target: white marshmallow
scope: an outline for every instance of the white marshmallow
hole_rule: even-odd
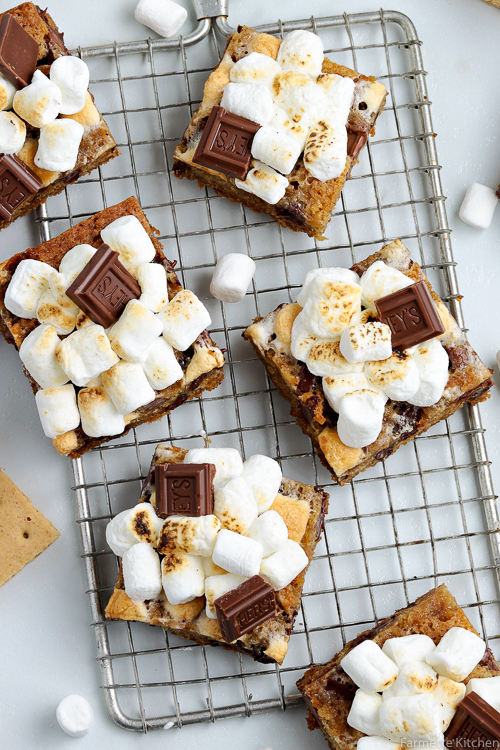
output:
[[[167,38],[176,35],[186,20],[187,16],[187,11],[185,8],[171,0],[139,0],[134,13],[136,20],[155,31],[160,37]]]
[[[301,361],[306,362],[313,346],[318,342],[318,337],[314,336],[309,330],[305,322],[305,319],[302,310],[295,319],[292,326],[291,339],[291,353],[296,359]]]
[[[286,110],[294,122],[301,122],[304,117],[309,125],[322,119],[328,111],[329,103],[324,91],[306,75],[295,71],[288,70],[276,75],[272,85],[274,103]]]
[[[27,319],[36,318],[36,310],[41,296],[48,287],[50,278],[55,272],[54,268],[43,262],[31,259],[25,259],[19,263],[6,290],[4,301],[5,307],[16,316]]]
[[[148,600],[155,599],[162,590],[160,559],[157,552],[148,544],[136,544],[124,553],[122,560],[122,568],[125,592],[130,599],[141,602]]]
[[[406,662],[413,661],[425,661],[426,656],[434,650],[435,646],[433,641],[429,636],[422,634],[412,634],[412,635],[397,637],[386,640],[382,648],[383,652],[390,658],[401,668]]]
[[[367,693],[375,693],[387,689],[396,679],[399,673],[399,668],[382,650],[374,641],[367,639],[356,646],[340,661],[341,666],[354,683]]]
[[[55,387],[51,387],[37,392],[35,398],[40,418],[45,435],[50,438],[54,438],[78,427],[80,423],[80,415],[77,407],[75,390],[72,384]]]
[[[132,299],[127,304],[118,320],[109,331],[109,339],[112,349],[122,358],[130,362],[143,362],[147,355],[147,351],[154,340],[161,335],[163,327],[157,316],[141,304],[138,300]]]
[[[448,728],[459,704],[465,696],[466,692],[466,686],[461,682],[456,682],[440,675],[438,678],[438,684],[432,696],[441,703],[443,723],[443,732]],[[476,680],[470,680],[468,684],[467,689],[471,682],[476,682]]]
[[[278,551],[284,546],[288,538],[288,529],[282,517],[276,511],[268,510],[258,517],[254,522],[247,533],[247,536],[263,546],[263,559]]]
[[[77,306],[67,297],[66,291],[97,251],[95,248],[87,244],[82,244],[74,247],[65,254],[62,259],[59,267],[59,271],[52,274],[49,280],[50,288],[59,305],[65,308],[78,310]]]
[[[0,152],[6,154],[16,154],[23,146],[26,136],[26,128],[25,124],[15,113],[11,112],[0,111]]]
[[[370,389],[346,394],[340,403],[337,430],[340,441],[349,447],[358,448],[365,447],[375,441],[381,430],[386,398]]]
[[[305,326],[316,336],[329,339],[339,339],[344,328],[350,325],[361,312],[361,298],[362,290],[358,283],[352,284],[331,279],[327,276],[317,275],[311,282],[307,299],[302,312]]]
[[[132,412],[136,409],[154,400],[155,392],[149,384],[143,369],[141,365],[121,360],[107,371],[102,374],[103,385],[119,413],[124,415]]]
[[[191,291],[183,289],[175,295],[173,299],[158,313],[157,318],[162,324],[164,338],[177,350],[184,351],[192,344],[203,330],[211,324],[211,318],[206,308],[197,297]]]
[[[412,396],[407,399],[411,404],[419,406],[430,406],[437,403],[442,396],[448,380],[449,374],[448,369],[449,361],[447,352],[436,337],[418,346],[412,355],[419,372],[420,380],[420,385],[418,391]]]
[[[65,384],[69,379],[66,373],[62,370],[55,356],[55,352],[60,340],[53,326],[41,325],[36,328],[24,339],[19,350],[19,356],[25,367],[37,383],[43,388],[48,388]]]
[[[273,114],[268,126],[283,132],[288,136],[296,140],[299,143],[301,152],[305,145],[309,131],[310,121],[311,118],[305,115],[301,118],[299,122],[292,120],[287,110],[277,104],[273,104]]]
[[[184,458],[184,463],[189,464],[193,463],[197,464],[204,463],[208,463],[212,464],[216,467],[216,471],[214,479],[214,488],[217,489],[225,482],[233,477],[242,475],[243,469],[243,463],[240,453],[236,449],[230,448],[196,448],[188,451]]]
[[[78,392],[78,406],[80,411],[82,428],[85,434],[91,437],[100,437],[121,434],[125,428],[125,422],[123,416],[119,414],[110,398],[103,387],[94,387],[90,388],[84,388]]]
[[[263,549],[261,545],[253,540],[243,536],[223,527],[218,534],[212,558],[214,563],[231,573],[248,578],[258,574],[262,560]]]
[[[246,293],[251,283],[255,273],[256,265],[254,261],[248,256],[242,253],[229,253],[220,257],[217,262],[212,278],[210,286],[210,292],[217,299],[226,302],[234,303],[242,300]]]
[[[415,695],[390,698],[383,702],[380,712],[380,723],[382,734],[387,738],[400,744],[404,739],[405,745],[410,740],[422,741],[442,744],[443,740],[442,727],[443,722],[440,703],[430,694]]]
[[[401,666],[399,674],[396,680],[384,693],[384,700],[392,697],[399,696],[414,695],[422,693],[433,693],[438,685],[438,675],[430,666],[421,661],[408,661]]]
[[[251,148],[252,156],[281,173],[287,176],[292,171],[301,153],[301,145],[299,141],[289,136],[282,131],[273,128],[268,125],[264,125],[257,132],[254,137]]]
[[[313,177],[323,182],[335,179],[343,173],[346,167],[347,151],[347,131],[344,125],[338,125],[335,121],[326,117],[319,120],[310,130],[304,149],[304,165]]]
[[[378,322],[369,322],[364,324],[352,325],[343,330],[340,340],[340,351],[345,358],[350,363],[366,362],[372,360],[385,360],[392,355],[391,331],[388,325]]]
[[[220,104],[223,107],[230,113],[240,116],[262,125],[266,124],[271,120],[273,109],[273,101],[268,86],[251,83],[236,83],[230,82],[225,86]]]
[[[472,678],[468,683],[466,689],[466,693],[474,692],[477,694],[498,711],[500,711],[500,676],[495,677],[485,678]]]
[[[262,560],[260,568],[260,573],[261,577],[278,591],[290,584],[309,564],[309,560],[301,545],[290,539],[287,540],[280,550]]]
[[[42,128],[55,121],[60,111],[62,96],[60,89],[45,75],[39,70],[35,70],[30,84],[16,92],[13,102],[13,108],[20,117],[35,128]]]
[[[55,351],[55,355],[60,365],[73,383],[78,386],[83,386],[90,380],[108,369],[118,362],[118,357],[111,348],[109,340],[102,326],[93,324],[79,329],[60,342]]]
[[[184,604],[189,602],[198,597],[203,596],[205,581],[202,561],[200,557],[188,554],[176,552],[176,553],[164,557],[162,563],[162,583],[164,591],[168,601],[173,605]]]
[[[312,346],[307,358],[307,367],[312,374],[322,377],[334,377],[363,371],[364,366],[363,362],[353,364],[343,357],[340,351],[339,341],[333,341],[322,339],[318,339]]]
[[[310,291],[312,282],[318,277],[322,276],[332,281],[339,281],[351,285],[359,284],[359,276],[354,272],[348,269],[340,267],[323,267],[310,270],[306,275],[301,289],[297,296],[297,302],[302,308],[306,304]]]
[[[279,491],[282,478],[282,473],[281,468],[275,460],[267,456],[259,454],[255,454],[244,462],[242,476],[249,486],[254,496],[260,514],[268,510],[274,501]]]
[[[36,166],[49,171],[62,172],[73,169],[76,165],[80,145],[84,132],[84,126],[72,119],[66,118],[57,120],[41,128],[38,147],[34,160]]]
[[[389,740],[384,737],[374,736],[361,736],[357,742],[357,750],[402,750],[402,746]]]
[[[77,57],[68,55],[64,55],[56,59],[52,64],[50,68],[50,80],[58,86],[61,92],[62,98],[60,108],[60,113],[66,115],[76,114],[82,110],[85,104],[86,97],[89,81],[89,70],[87,64],[81,59]]]
[[[412,356],[406,352],[391,352],[391,356],[381,361],[366,362],[365,373],[371,385],[383,392],[389,398],[399,401],[405,401],[415,396],[420,386],[420,377],[418,368]]]
[[[379,736],[381,734],[380,725],[380,710],[383,701],[382,697],[377,693],[366,693],[363,689],[358,689],[354,697],[347,719],[347,724],[355,729],[362,732],[367,735]]]
[[[252,83],[266,86],[270,86],[276,74],[281,72],[281,67],[273,58],[268,55],[256,52],[252,52],[235,63],[230,70],[230,81],[236,83]]]
[[[223,575],[216,575],[205,578],[206,615],[211,619],[217,619],[217,615],[214,602],[217,599],[235,588],[247,579],[244,577],[230,573]]]
[[[265,164],[257,160],[252,160],[252,167],[248,173],[244,181],[235,178],[235,186],[255,195],[270,205],[274,205],[280,201],[283,197],[289,184],[288,179]]]
[[[12,109],[13,101],[15,94],[17,90],[15,86],[6,78],[0,73],[0,110],[8,110]]]
[[[341,402],[346,394],[370,389],[370,385],[366,377],[363,372],[351,372],[333,377],[325,377],[322,384],[325,397],[331,407],[337,412],[339,412]]]
[[[469,187],[464,198],[459,211],[459,216],[462,221],[475,228],[486,229],[490,227],[498,201],[496,193],[493,189],[480,183],[474,182]]]
[[[236,476],[216,488],[214,492],[214,513],[220,520],[223,527],[239,534],[246,534],[258,516],[259,511],[255,497],[249,485],[242,476]]]
[[[159,537],[158,548],[161,554],[166,554],[178,551],[203,557],[211,557],[221,525],[219,519],[214,515],[207,515],[196,517],[179,516],[168,516],[163,523]]]
[[[329,119],[341,126],[345,126],[348,119],[350,109],[352,105],[354,93],[354,81],[350,77],[333,74],[320,74],[318,78],[317,83],[321,88],[327,97],[329,106],[328,113]]]
[[[164,267],[158,263],[141,263],[143,264],[132,265],[128,267],[128,271],[132,274],[137,281],[141,289],[140,303],[149,310],[155,313],[159,312],[165,305],[168,301],[167,278]]]
[[[149,263],[154,259],[156,251],[150,237],[139,220],[134,215],[127,215],[117,219],[101,230],[101,237],[103,242],[110,246],[112,250],[119,253],[119,259],[126,266],[133,264]]]
[[[59,335],[66,335],[70,333],[74,330],[78,313],[78,308],[74,306],[67,308],[60,305],[50,289],[47,289],[40,298],[37,308],[37,318],[40,323],[45,324],[52,325]]]
[[[364,272],[359,281],[359,283],[363,291],[362,304],[373,311],[376,311],[375,300],[407,287],[415,283],[413,279],[410,278],[398,270],[387,265],[382,261],[376,261]]]
[[[81,737],[87,734],[90,730],[94,722],[94,717],[93,710],[89,702],[81,696],[73,694],[65,697],[58,705],[56,711],[56,719],[61,729],[68,735],[75,738]]]
[[[158,337],[150,346],[146,353],[146,357],[142,365],[146,377],[151,387],[158,391],[166,388],[179,380],[183,377],[183,370],[176,358],[173,348],[167,342],[163,337]]]
[[[319,36],[311,32],[304,30],[296,30],[287,34],[284,38],[280,46],[277,60],[283,70],[293,70],[305,73],[315,80],[321,71],[324,55],[324,49],[322,41]]]
[[[116,556],[122,557],[134,544],[143,543],[154,546],[157,544],[158,530],[163,522],[157,517],[153,506],[149,503],[143,502],[118,514],[111,520],[106,528],[106,541]]]
[[[486,646],[484,640],[472,632],[460,627],[454,627],[447,631],[433,652],[426,657],[426,662],[441,675],[457,682],[464,680],[483,657]]]

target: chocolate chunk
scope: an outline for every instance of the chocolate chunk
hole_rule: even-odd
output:
[[[317,390],[321,388],[321,383],[319,379],[311,373],[305,364],[303,364],[298,374],[299,379],[297,387],[301,392],[306,393],[315,389]]]
[[[141,294],[140,286],[119,260],[119,254],[103,243],[75,280],[66,291],[67,296],[95,323],[107,328],[116,322],[127,303],[132,299],[138,299]]]
[[[356,692],[356,687],[346,682],[342,682],[338,680],[333,679],[332,677],[328,677],[325,684],[324,689],[328,692],[333,692],[346,698],[353,700]]]
[[[213,481],[216,470],[214,464],[178,464],[157,464],[155,468],[156,508],[157,515],[161,518],[165,518],[171,515],[196,516],[210,515],[213,511]]]
[[[217,613],[217,617],[223,638],[229,644],[271,617],[276,613],[275,590],[259,576],[255,575],[238,586],[215,600],[214,604]]]
[[[405,349],[424,342],[441,334],[445,330],[425,282],[422,281],[374,301],[379,314],[380,321],[390,326],[392,337],[392,348]]]
[[[360,152],[366,143],[368,135],[366,129],[357,129],[353,124],[347,123],[347,130],[348,139],[347,148],[347,153],[353,160],[357,158]]]
[[[13,16],[7,13],[2,18],[0,24],[0,72],[18,89],[27,86],[30,82],[36,68],[39,48],[37,41],[19,24]]]
[[[445,744],[447,748],[469,748],[473,750],[487,750],[491,748],[498,748],[500,744],[500,714],[489,704],[475,692],[471,692],[461,701],[449,727],[445,734]]]
[[[42,184],[41,180],[19,159],[13,155],[4,155],[0,160],[0,217],[5,220],[10,220],[15,210],[26,200],[33,195],[41,188]]]
[[[254,136],[259,129],[260,125],[242,117],[228,113],[223,107],[214,106],[205,126],[193,159],[194,163],[202,165],[240,179],[244,180],[249,170],[251,157],[251,147]]]

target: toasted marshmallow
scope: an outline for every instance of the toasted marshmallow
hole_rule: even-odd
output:
[[[391,331],[388,325],[378,322],[370,322],[361,324],[353,325],[343,330],[340,340],[340,351],[349,363],[353,363],[366,362],[372,360],[385,360],[392,356]]]
[[[438,684],[435,690],[432,694],[437,701],[441,704],[443,723],[443,731],[446,731],[452,720],[458,706],[465,696],[466,692],[466,686],[461,682],[457,682],[442,676],[438,676]],[[474,679],[469,681],[467,688],[469,692],[469,686],[471,682],[479,682]],[[499,678],[490,678],[494,680]]]
[[[12,109],[14,97],[17,90],[15,86],[6,78],[0,74],[0,110],[8,110]]]
[[[306,304],[310,291],[312,282],[318,277],[322,276],[332,281],[339,281],[351,285],[359,284],[359,276],[354,272],[348,269],[340,267],[329,267],[327,268],[319,268],[310,270],[306,275],[301,289],[297,297],[297,302],[302,308]]]
[[[119,253],[119,259],[127,267],[132,264],[150,263],[155,257],[156,251],[150,237],[139,220],[134,215],[127,215],[117,219],[101,230],[101,235],[102,241],[108,245],[113,250]]]
[[[344,172],[346,166],[347,152],[347,131],[344,125],[339,125],[333,120],[328,117],[323,117],[310,130],[304,149],[304,166],[314,177],[323,182],[337,178]]]
[[[182,6],[171,0],[139,0],[134,13],[136,20],[154,30],[160,37],[167,38],[174,36],[181,28],[187,17],[187,10]]]
[[[271,205],[274,205],[279,202],[284,195],[289,184],[288,179],[277,172],[259,160],[252,160],[252,168],[248,173],[244,181],[235,178],[235,186],[255,195]]]
[[[449,374],[448,369],[449,363],[448,354],[436,337],[420,345],[413,353],[413,358],[418,369],[420,380],[419,390],[413,395],[407,399],[410,403],[419,406],[430,406],[437,403],[442,396],[448,380]]]
[[[34,160],[36,166],[49,171],[62,172],[73,169],[76,164],[80,145],[84,132],[83,126],[72,119],[59,119],[41,128],[38,148]]]
[[[201,557],[202,560],[204,572],[206,578],[213,576],[219,576],[223,575],[227,573],[224,569],[216,565],[210,557]]]
[[[45,324],[52,325],[59,335],[66,335],[72,332],[75,327],[78,310],[75,306],[69,309],[61,306],[55,298],[50,289],[47,289],[40,298],[37,308],[37,318],[40,323]]]
[[[162,590],[162,583],[160,561],[158,554],[149,544],[135,544],[123,554],[122,563],[122,568],[125,592],[130,599],[141,602],[148,600],[155,599]]]
[[[60,343],[56,349],[55,355],[60,365],[73,383],[78,386],[83,386],[90,380],[108,369],[118,362],[118,358],[111,348],[109,340],[102,326],[98,325],[88,325],[71,334]]]
[[[264,126],[272,118],[273,102],[270,91],[267,85],[261,85],[253,83],[234,83],[230,82],[225,86],[220,104],[223,107],[230,113],[243,117]]]
[[[435,649],[426,658],[426,662],[441,675],[457,682],[464,680],[470,673],[482,658],[486,647],[484,640],[472,632],[460,627],[454,627],[447,631]]]
[[[300,145],[301,152],[305,145],[309,131],[310,122],[311,118],[304,114],[299,122],[295,122],[290,116],[288,111],[276,104],[273,104],[273,114],[268,126],[272,128],[281,131],[291,138],[297,141]]]
[[[500,711],[500,676],[495,677],[485,678],[472,678],[468,683],[466,689],[466,693],[474,692],[477,694],[498,711]],[[446,678],[439,678],[444,680]]]
[[[158,337],[150,346],[147,350],[142,367],[150,386],[158,391],[166,388],[179,380],[183,377],[183,370],[176,358],[173,348],[167,342],[163,337]]]
[[[325,397],[332,408],[337,412],[339,412],[341,402],[346,394],[370,389],[370,385],[366,377],[363,372],[353,372],[331,377],[325,377],[323,380],[323,389]]]
[[[420,377],[418,368],[412,356],[406,352],[395,351],[388,358],[381,361],[366,362],[365,373],[369,382],[389,398],[399,401],[406,401],[415,396],[420,386]]]
[[[260,544],[229,529],[223,528],[218,534],[212,558],[214,563],[231,573],[248,578],[258,574],[262,561],[263,549]]]
[[[191,291],[183,289],[175,295],[173,299],[159,312],[157,317],[163,328],[163,335],[169,344],[180,351],[184,351],[195,341],[198,336],[212,321],[206,308],[196,296]]]
[[[270,508],[279,491],[282,478],[282,473],[281,468],[275,460],[267,456],[259,454],[255,454],[244,462],[242,476],[246,481],[250,488],[255,498],[258,508],[259,513],[262,513]]]
[[[214,493],[214,513],[220,520],[223,527],[239,534],[246,534],[256,519],[259,511],[255,497],[249,485],[242,476],[237,476],[218,486]]]
[[[79,58],[74,56],[66,55],[58,58],[53,62],[50,68],[50,80],[57,85],[61,92],[62,97],[59,111],[61,114],[70,115],[80,112],[84,108],[89,81],[89,70],[87,64]]]
[[[27,370],[37,383],[44,389],[65,384],[70,379],[60,366],[55,356],[55,352],[60,340],[53,326],[41,325],[34,329],[22,342],[19,352],[20,359]]]
[[[215,607],[215,600],[232,590],[245,581],[245,577],[235,575],[231,573],[223,575],[216,575],[205,578],[206,616],[212,619],[217,619],[217,615]]]
[[[341,353],[340,348],[340,341],[334,341],[322,339],[318,339],[311,348],[307,358],[307,367],[312,374],[322,377],[329,377],[334,378],[339,375],[346,375],[363,371],[364,365],[363,361],[352,365]]]
[[[301,361],[306,362],[313,346],[319,339],[311,333],[306,325],[304,317],[302,312],[300,312],[293,322],[291,336],[291,353],[296,359]]]
[[[358,448],[365,447],[375,441],[381,430],[386,398],[371,389],[347,393],[340,403],[337,430],[341,442],[349,447]]]
[[[383,701],[382,697],[377,693],[368,693],[361,689],[357,689],[347,719],[347,724],[355,729],[362,732],[367,735],[379,736],[381,734],[380,725],[380,710]]]
[[[143,502],[118,514],[111,520],[106,528],[106,540],[115,555],[122,557],[131,546],[143,542],[156,547],[158,536],[158,531],[161,521],[156,515],[154,508],[150,503]]]
[[[329,104],[323,90],[306,75],[302,73],[290,70],[286,70],[276,75],[272,84],[273,102],[286,110],[293,121],[300,122],[305,116],[309,122],[317,122],[327,113]]]
[[[268,125],[264,125],[257,132],[254,137],[251,148],[252,156],[281,173],[287,176],[292,171],[302,151],[300,142],[281,131],[273,128]]]
[[[375,300],[407,287],[415,283],[413,279],[410,278],[398,270],[387,265],[382,261],[376,261],[364,272],[359,281],[363,291],[362,305],[374,311],[376,311]]]
[[[54,438],[78,427],[80,423],[80,415],[77,407],[75,390],[72,384],[55,387],[51,387],[37,392],[35,398],[40,418],[45,435],[50,438]]]
[[[205,582],[202,561],[200,557],[189,554],[175,552],[163,558],[162,565],[162,583],[165,594],[169,603],[175,605],[187,603],[198,597],[203,596]]]
[[[296,30],[287,34],[284,38],[279,49],[277,61],[283,70],[292,70],[307,74],[315,81],[321,71],[324,55],[324,50],[323,43],[319,36],[311,32],[304,30]]]
[[[149,384],[141,364],[127,362],[122,360],[102,374],[103,385],[119,413],[123,415],[131,413],[136,409],[154,400],[155,392]]]
[[[422,693],[432,693],[436,688],[438,684],[438,674],[428,665],[421,661],[410,661],[405,663],[401,666],[399,674],[396,680],[384,693],[384,700],[393,697],[399,696],[414,695]]]
[[[443,723],[440,703],[430,693],[389,698],[383,702],[380,711],[380,724],[382,735],[395,742],[400,743],[404,740],[405,744],[410,740],[442,744],[443,740],[442,727]]]
[[[276,74],[281,72],[281,67],[273,58],[268,55],[257,52],[252,52],[235,63],[230,70],[230,81],[236,83],[249,83],[267,86],[271,86],[273,80]]]
[[[121,434],[125,428],[125,422],[123,417],[116,409],[112,401],[103,387],[93,387],[91,388],[84,388],[78,392],[78,406],[80,411],[82,427],[85,434],[91,437],[98,437],[116,435]]]
[[[367,639],[352,649],[340,662],[341,666],[354,683],[367,693],[374,693],[386,690],[396,679],[399,673],[399,668],[380,648],[374,641]]]
[[[155,313],[159,312],[168,302],[167,278],[164,267],[158,263],[143,263],[135,265],[128,266],[128,271],[132,274],[137,281],[141,289],[140,303],[149,310]]]
[[[285,544],[288,538],[288,529],[281,515],[273,510],[267,510],[258,517],[254,522],[247,533],[247,536],[262,545],[264,551],[263,558],[268,557],[274,553],[279,551]]]
[[[54,122],[60,111],[62,96],[60,89],[46,76],[39,70],[35,70],[30,84],[16,92],[13,102],[14,109],[19,116],[33,127],[38,128],[42,128]]]
[[[402,750],[402,746],[399,744],[391,741],[384,737],[374,736],[361,736],[357,742],[357,750]]]
[[[231,448],[196,448],[188,451],[184,458],[184,463],[189,464],[193,463],[197,464],[204,463],[208,463],[212,464],[216,467],[216,471],[214,479],[214,488],[216,489],[233,477],[242,475],[243,469],[243,462],[238,450]]]
[[[170,516],[165,519],[160,532],[158,543],[158,551],[162,554],[168,554],[178,551],[204,557],[211,557],[221,525],[220,520],[214,515],[205,515],[197,517],[177,516]]]
[[[263,559],[260,568],[260,576],[278,591],[292,582],[309,564],[309,560],[301,545],[288,538],[280,550]]]
[[[215,298],[225,302],[235,303],[241,301],[245,295],[251,283],[255,273],[256,265],[254,261],[248,256],[242,253],[229,253],[220,257],[217,262],[212,278],[210,286],[210,292]]]
[[[325,74],[321,73],[316,81],[327,97],[329,106],[328,112],[329,118],[340,126],[346,126],[354,95],[354,80],[346,76],[340,76],[336,74]]]
[[[19,152],[23,145],[26,137],[26,128],[25,124],[15,113],[11,112],[0,111],[0,152],[6,154],[15,154]]]
[[[382,648],[383,652],[396,663],[401,668],[406,662],[419,661],[425,661],[426,656],[434,650],[435,646],[433,641],[429,636],[422,634],[414,634],[406,636],[398,637],[387,639]]]
[[[343,329],[351,324],[361,311],[361,287],[357,284],[352,284],[341,281],[332,280],[325,276],[318,275],[312,281],[309,288],[309,294],[301,315],[308,330],[318,337],[330,339],[339,339]]]
[[[142,362],[146,359],[148,347],[161,335],[163,328],[161,320],[137,300],[132,299],[127,304],[118,321],[114,324],[109,332],[109,339],[112,349],[122,358],[130,362]]]
[[[55,269],[43,262],[31,259],[25,259],[19,263],[7,288],[4,300],[5,307],[16,316],[27,319],[36,318],[36,312],[39,300],[44,291],[48,288],[51,275],[55,273]]]

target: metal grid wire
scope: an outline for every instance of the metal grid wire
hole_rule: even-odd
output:
[[[223,385],[197,402],[189,402],[158,423],[145,426],[72,462],[94,629],[106,700],[112,719],[125,728],[146,731],[172,721],[178,725],[290,706],[301,701],[294,684],[310,664],[327,661],[346,640],[444,581],[494,649],[500,632],[497,592],[499,555],[498,519],[478,407],[464,409],[342,488],[335,486],[289,415],[287,404],[280,398],[240,334],[252,319],[295,297],[306,271],[316,266],[351,265],[395,238],[401,236],[463,326],[419,40],[410,20],[397,12],[378,12],[275,24],[262,29],[278,35],[299,27],[319,32],[329,58],[383,80],[390,94],[373,139],[369,139],[328,228],[329,240],[321,243],[280,228],[274,222],[171,175],[173,149],[200,100],[205,79],[218,60],[229,30],[226,19],[204,20],[189,38],[78,50],[91,67],[91,89],[124,154],[53,199],[38,214],[43,239],[135,193],[152,224],[158,226],[167,257],[177,260],[182,282],[205,300],[212,317],[213,338],[228,351]],[[301,608],[283,668],[259,664],[239,654],[200,646],[139,623],[107,622],[102,615],[116,578],[117,562],[105,543],[105,527],[112,516],[136,502],[157,441],[170,440],[181,447],[199,446],[204,432],[215,446],[237,447],[244,457],[260,452],[278,457],[285,475],[324,487],[330,492],[330,512],[306,580]],[[210,276],[218,256],[229,251],[248,252],[258,264],[253,288],[239,305],[225,306],[207,294]]]

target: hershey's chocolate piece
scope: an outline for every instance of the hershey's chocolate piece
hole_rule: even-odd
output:
[[[489,704],[475,692],[471,692],[461,701],[449,727],[445,733],[445,744],[447,748],[468,748],[472,750],[489,750],[500,747],[500,714]]]
[[[223,107],[214,106],[207,121],[193,159],[194,163],[202,165],[240,179],[244,180],[249,170],[251,157],[251,145],[256,132],[260,129],[260,125],[245,118],[228,113]]]
[[[443,333],[445,329],[442,323],[431,295],[424,281],[420,281],[410,286],[374,301],[381,321],[390,327],[392,336],[392,348],[405,349],[424,342]]]
[[[5,155],[0,158],[0,217],[6,220],[10,220],[16,208],[41,188],[42,184],[41,180],[19,159],[14,155]]]
[[[13,16],[8,13],[2,17],[0,24],[0,72],[18,89],[27,86],[30,82],[36,67],[39,47],[36,41],[16,20]]]
[[[230,643],[268,619],[276,613],[275,589],[258,575],[255,575],[220,597],[214,603],[220,630],[225,641]]]
[[[216,469],[213,464],[178,464],[157,464],[155,468],[156,512],[159,518],[165,518],[172,515],[197,516],[209,515],[213,513],[213,482]]]
[[[141,294],[140,286],[118,259],[119,254],[103,243],[75,280],[66,291],[67,296],[95,323],[107,328],[117,321],[126,304],[132,299],[138,299]]]

